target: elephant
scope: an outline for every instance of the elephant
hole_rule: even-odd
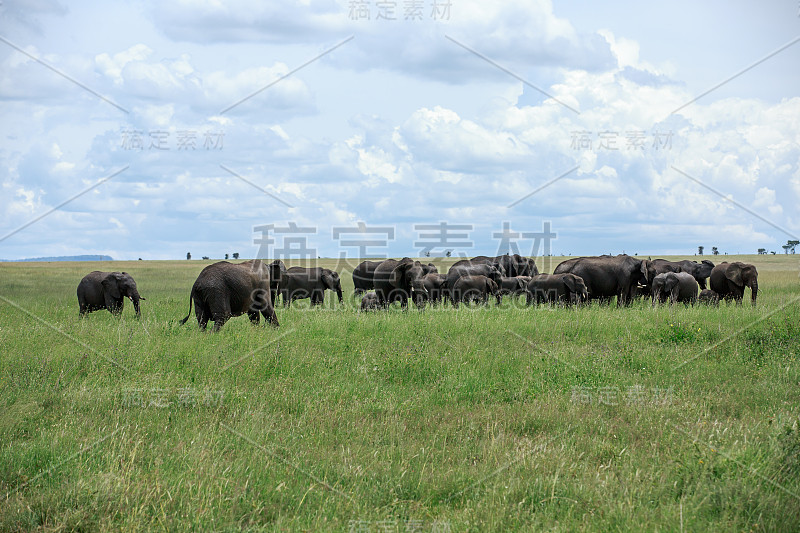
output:
[[[375,270],[382,261],[363,261],[354,269],[352,274],[354,286],[354,294],[357,295],[374,288],[374,274]]]
[[[744,288],[748,286],[751,290],[751,301],[753,306],[755,306],[758,292],[758,274],[755,265],[738,262],[723,262],[713,268],[710,278],[710,283],[711,289],[718,293],[719,297],[728,301],[733,298],[737,304],[741,304],[744,294]]]
[[[589,297],[594,299],[609,300],[612,296],[617,296],[617,306],[629,305],[636,291],[638,284],[648,285],[647,262],[624,254],[616,256],[604,256],[584,257],[572,259],[563,262],[556,267],[553,274],[572,273],[582,278],[587,288]]]
[[[501,302],[501,298],[499,286],[493,279],[483,275],[466,275],[458,278],[453,287],[453,306],[457,308],[460,302],[466,303],[472,301],[476,301],[480,303],[486,304],[490,294],[495,296],[498,306]]]
[[[669,272],[684,272],[693,276],[698,283],[701,289],[706,289],[706,279],[709,277],[714,265],[711,261],[704,260],[700,263],[689,260],[674,262],[661,259],[656,259],[647,262],[648,278],[651,281],[658,274]]]
[[[407,309],[408,300],[411,296],[412,290],[420,294],[427,295],[422,279],[428,274],[437,273],[435,265],[431,264],[425,265],[407,257],[400,260],[388,259],[383,261],[375,268],[373,280],[375,291],[383,307],[400,300],[402,309]]]
[[[268,265],[259,260],[251,260],[237,264],[233,264],[226,261],[217,262],[206,267],[200,273],[191,290],[189,314],[178,323],[183,326],[190,317],[193,302],[200,330],[205,330],[209,319],[214,322],[213,331],[218,331],[228,319],[247,313],[252,323],[259,324],[259,311],[268,323],[275,327],[280,326],[272,303],[271,290],[271,279],[275,277],[279,279],[286,274],[283,262],[276,261]]]
[[[664,303],[669,299],[671,305],[677,302],[681,302],[694,305],[697,299],[698,291],[698,283],[692,275],[685,272],[667,272],[656,275],[652,282],[652,305],[655,306],[657,301]]]
[[[534,260],[534,259],[521,256],[517,254],[510,255],[506,254],[494,257],[482,256],[477,256],[471,259],[460,260],[452,265],[450,269],[460,266],[468,266],[473,265],[499,263],[503,268],[504,274],[509,277],[524,276],[534,276],[540,274]]]
[[[554,303],[563,302],[568,305],[575,303],[582,303],[588,301],[588,290],[582,278],[574,274],[568,273],[560,274],[541,274],[533,277],[526,286],[527,296],[527,304],[530,305],[535,301],[536,304],[544,303]]]
[[[369,291],[364,294],[361,301],[360,308],[362,312],[374,310],[378,310],[380,307],[380,302],[377,295],[374,291]]]
[[[93,271],[85,276],[80,282],[77,289],[77,296],[79,304],[79,316],[81,317],[96,310],[105,309],[118,316],[122,313],[125,297],[129,298],[133,304],[136,316],[140,318],[140,301],[146,299],[139,294],[136,283],[132,277],[126,272],[109,272]]]
[[[425,292],[412,290],[412,298],[417,306],[423,308],[425,304],[428,301],[435,305],[441,303],[444,295],[444,286],[446,282],[446,274],[433,273],[425,275],[422,279]]]
[[[293,301],[300,299],[310,298],[312,306],[324,303],[324,291],[328,289],[336,292],[340,304],[343,303],[343,298],[340,277],[338,273],[327,268],[318,267],[314,268],[292,267],[280,278],[279,292],[283,299],[283,305],[288,308]]]
[[[499,286],[501,279],[505,274],[504,268],[498,263],[466,264],[454,264],[448,271],[444,287],[444,296],[454,303],[455,301],[453,291],[454,285],[460,277],[467,276],[475,276],[482,275],[491,279]]]
[[[703,304],[717,306],[719,305],[719,294],[711,289],[705,289],[700,292],[698,297],[698,301]]]
[[[526,293],[528,284],[532,278],[531,276],[521,276],[507,277],[503,276],[499,284],[501,295],[509,295],[516,296]]]

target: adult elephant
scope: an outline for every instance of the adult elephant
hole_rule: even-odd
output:
[[[588,290],[582,278],[576,275],[569,273],[562,273],[560,274],[542,274],[533,277],[527,285],[526,289],[527,293],[527,304],[530,305],[535,301],[536,304],[545,303],[557,303],[562,302],[568,305],[575,303],[580,303],[588,301]]]
[[[717,293],[719,297],[727,300],[734,299],[737,304],[741,304],[742,302],[745,287],[749,287],[751,291],[751,301],[753,306],[755,306],[758,292],[758,274],[755,265],[738,262],[723,262],[713,268],[710,278],[710,283],[711,289]]]
[[[354,295],[360,294],[369,290],[374,289],[374,274],[375,270],[381,263],[381,261],[367,261],[362,262],[354,269],[352,274],[354,286]]]
[[[497,305],[501,304],[501,297],[498,284],[492,279],[483,275],[469,275],[458,278],[453,287],[453,306],[457,308],[460,302],[466,303],[473,301],[480,303],[487,304],[489,295],[493,295],[496,299]]]
[[[697,299],[698,293],[698,283],[694,277],[690,274],[685,272],[667,272],[656,275],[652,282],[652,305],[655,306],[657,301],[664,303],[668,298],[671,305],[677,302],[681,302],[694,305]]]
[[[617,306],[629,305],[636,292],[637,286],[640,282],[644,285],[648,284],[647,264],[642,260],[623,254],[616,256],[605,256],[585,257],[567,260],[556,267],[553,274],[572,273],[583,279],[588,291],[589,297],[594,299],[609,300],[613,297],[617,296]]]
[[[506,254],[493,257],[483,256],[477,256],[471,259],[465,259],[454,263],[451,267],[476,265],[483,264],[500,264],[503,268],[505,275],[509,277],[524,276],[534,276],[540,274],[533,258],[522,257],[518,254]]]
[[[285,268],[282,262],[277,261],[268,265],[259,260],[251,260],[236,265],[225,261],[218,262],[203,268],[191,289],[189,314],[178,323],[183,326],[190,317],[193,303],[200,329],[205,330],[209,320],[214,322],[213,331],[218,331],[229,318],[239,316],[246,313],[254,324],[258,324],[260,312],[275,328],[279,326],[272,302],[270,281],[274,277],[281,278],[281,267]]]
[[[79,317],[97,310],[106,309],[115,315],[120,315],[124,305],[124,298],[129,298],[133,304],[136,316],[140,317],[140,300],[145,300],[139,293],[134,279],[127,272],[109,272],[93,271],[85,276],[80,282],[77,289],[77,296],[79,304]]]
[[[675,262],[662,259],[657,259],[647,262],[648,278],[651,282],[659,274],[671,272],[675,273],[684,272],[693,276],[702,290],[706,288],[706,280],[710,275],[714,265],[711,261],[704,260],[700,263],[695,261],[687,260],[679,261]]]
[[[502,278],[505,274],[504,268],[498,263],[467,264],[458,262],[463,264],[454,264],[448,271],[444,286],[444,296],[455,303],[453,291],[454,286],[458,279],[465,276],[485,276],[493,280],[499,287]]]
[[[343,299],[340,276],[337,272],[327,268],[318,267],[314,268],[296,267],[291,267],[282,275],[279,286],[279,292],[283,299],[283,306],[288,307],[294,300],[310,298],[312,306],[324,303],[324,293],[326,289],[336,292],[340,304],[344,303]]]
[[[509,277],[503,276],[499,284],[498,284],[502,295],[509,295],[516,296],[526,293],[528,284],[532,278],[531,276],[519,276]]]
[[[434,305],[441,303],[444,295],[444,288],[446,281],[446,275],[438,273],[432,273],[425,275],[422,279],[422,283],[424,287],[425,291],[417,291],[412,289],[412,298],[417,306],[421,308],[428,302]]]
[[[427,274],[437,273],[436,267],[432,264],[425,265],[406,257],[400,260],[388,259],[383,261],[375,269],[373,279],[375,291],[382,305],[387,306],[396,301],[400,301],[402,308],[406,309],[413,290],[417,293],[425,294],[427,293],[422,280]]]

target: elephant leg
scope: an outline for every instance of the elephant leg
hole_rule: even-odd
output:
[[[205,331],[207,326],[208,321],[211,319],[211,311],[209,306],[205,303],[198,299],[195,299],[195,310],[198,323],[198,326],[201,331]]]
[[[279,325],[276,313],[273,305],[268,303],[261,312],[264,317],[266,322],[270,324],[274,327],[278,327]]]
[[[259,311],[255,310],[257,311],[248,311],[248,316],[250,320],[253,325],[258,325],[260,321],[260,316]]]

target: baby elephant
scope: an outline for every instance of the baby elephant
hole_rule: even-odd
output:
[[[364,312],[380,309],[380,302],[377,295],[375,291],[369,291],[362,297],[360,310]]]
[[[116,316],[122,313],[125,297],[129,298],[133,304],[136,316],[140,316],[139,300],[145,300],[138,292],[134,279],[127,272],[105,272],[95,271],[88,274],[82,279],[77,288],[77,295],[79,303],[79,317],[96,310],[106,309]]]
[[[698,301],[703,304],[717,306],[719,305],[719,294],[713,290],[709,289],[705,289],[700,292],[698,297]]]
[[[467,303],[473,301],[486,304],[490,294],[496,297],[497,306],[501,304],[501,294],[497,283],[493,280],[483,275],[469,275],[458,278],[453,287],[453,303],[454,307],[458,307],[459,302]]]
[[[677,302],[682,302],[685,304],[694,304],[697,299],[698,289],[698,283],[694,277],[688,273],[682,272],[675,273],[671,272],[658,274],[653,280],[652,285],[652,305],[655,306],[657,300],[662,303],[666,302],[668,297],[671,305]]]
[[[534,301],[538,304],[543,302],[552,303],[563,302],[569,305],[575,303],[586,302],[588,299],[588,291],[583,279],[579,276],[569,273],[563,273],[561,274],[541,274],[533,277],[527,287],[527,304],[530,305]]]

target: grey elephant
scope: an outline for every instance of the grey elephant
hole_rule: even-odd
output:
[[[426,275],[422,279],[422,283],[425,291],[416,291],[412,289],[412,298],[417,306],[421,308],[425,306],[427,301],[434,305],[438,305],[442,302],[444,295],[444,286],[446,282],[446,275],[438,273],[431,273]]]
[[[493,280],[499,286],[502,278],[505,274],[505,270],[499,263],[463,264],[455,264],[449,268],[444,286],[444,296],[452,302],[456,303],[453,292],[455,284],[459,278],[467,276],[485,276]]]
[[[252,260],[237,264],[221,261],[203,268],[191,289],[189,314],[178,323],[183,326],[190,317],[193,303],[200,330],[205,330],[209,320],[214,322],[213,331],[218,331],[229,319],[246,313],[254,325],[259,323],[259,312],[263,315],[266,321],[276,328],[279,324],[272,302],[270,281],[274,277],[279,278],[287,272],[280,270],[285,268],[282,262],[274,262],[268,265],[259,260]]]
[[[324,293],[326,289],[336,292],[340,305],[343,301],[341,282],[339,274],[331,269],[319,267],[312,268],[298,267],[291,267],[282,275],[279,285],[279,293],[283,299],[283,305],[287,307],[296,300],[310,298],[312,307],[324,303]]]
[[[361,301],[360,308],[362,312],[377,310],[381,308],[380,302],[377,295],[374,291],[369,291],[364,294]]]
[[[528,284],[532,278],[531,276],[517,276],[511,277],[505,276],[501,278],[499,285],[501,295],[505,295],[518,296],[526,293]]]
[[[432,264],[423,264],[406,257],[400,260],[389,259],[382,261],[374,271],[373,281],[376,293],[382,306],[387,306],[395,301],[399,301],[403,309],[407,309],[409,299],[413,292],[426,295],[427,291],[422,280],[428,274],[437,273],[436,267]]]
[[[382,261],[363,261],[354,269],[352,274],[354,287],[354,294],[357,295],[374,288],[374,273],[376,268],[380,265]]]
[[[741,304],[744,294],[744,288],[748,286],[751,290],[751,303],[755,307],[758,290],[758,273],[755,265],[739,262],[724,262],[714,267],[711,273],[710,280],[710,288],[718,293],[719,297],[728,301],[732,298],[737,304]]]
[[[717,292],[710,289],[705,289],[700,292],[698,298],[698,302],[708,305],[717,306],[719,305],[719,295]]]
[[[505,254],[493,257],[483,256],[477,256],[471,259],[460,260],[452,265],[451,269],[458,266],[466,266],[484,264],[500,264],[505,275],[510,277],[523,276],[534,276],[540,274],[533,258],[520,256],[519,254]]]
[[[498,284],[491,278],[483,275],[469,275],[460,277],[456,281],[452,290],[453,301],[453,306],[457,308],[460,302],[466,303],[474,301],[480,303],[487,304],[489,295],[495,296],[498,306],[501,302],[501,297]]]
[[[706,280],[710,275],[714,265],[711,261],[705,260],[699,263],[695,261],[687,260],[679,261],[675,262],[662,259],[656,259],[651,261],[646,261],[648,272],[648,279],[652,281],[656,275],[668,272],[684,272],[693,276],[698,283],[701,289],[706,289]]]
[[[677,302],[694,305],[697,299],[698,293],[698,283],[692,275],[684,272],[667,272],[656,275],[651,284],[652,296],[652,305],[655,306],[657,301],[663,303],[669,300],[671,305]]]
[[[526,288],[528,305],[544,303],[564,303],[569,305],[588,301],[588,290],[582,278],[574,274],[568,273],[560,274],[542,274],[532,277]]]
[[[649,285],[647,265],[644,261],[624,254],[616,256],[604,256],[584,257],[567,260],[558,265],[553,274],[572,273],[582,278],[587,288],[590,298],[608,301],[616,295],[618,306],[629,305],[635,295],[638,284]]]
[[[124,304],[124,298],[129,298],[133,304],[136,316],[140,317],[140,301],[146,299],[139,294],[136,283],[132,277],[126,272],[109,272],[93,271],[85,276],[80,282],[77,289],[77,296],[79,304],[79,317],[97,310],[106,309],[115,315],[121,314]]]

